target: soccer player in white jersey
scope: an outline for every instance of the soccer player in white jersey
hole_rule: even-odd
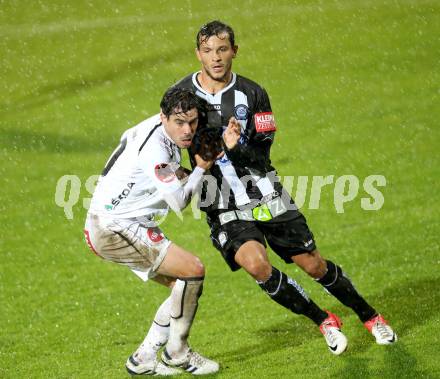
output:
[[[205,114],[205,105],[191,90],[171,89],[166,92],[161,102],[161,112],[128,130],[122,135],[120,144],[108,161],[98,182],[87,217],[84,231],[87,244],[96,254],[104,259],[127,266],[145,281],[151,279],[170,288],[171,294],[160,306],[148,333],[141,345],[127,360],[126,367],[130,374],[163,375],[175,375],[186,371],[196,375],[218,372],[219,364],[194,351],[189,347],[187,339],[198,305],[198,299],[202,292],[205,268],[197,257],[167,239],[158,226],[158,220],[164,217],[170,207],[176,211],[182,210],[189,202],[193,192],[201,180],[204,172],[210,168],[213,162],[204,160],[196,155],[197,165],[189,175],[180,166],[180,149],[190,147],[194,135]],[[164,346],[161,362],[157,358],[157,353]]]

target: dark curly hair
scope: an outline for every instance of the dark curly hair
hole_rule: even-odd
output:
[[[227,33],[230,42],[232,47],[235,46],[235,38],[233,29],[229,26],[220,21],[216,20],[208,23],[202,26],[197,34],[196,39],[197,50],[200,48],[200,44],[208,40],[212,36],[219,36],[220,34]]]
[[[207,117],[207,105],[206,101],[198,97],[192,90],[184,88],[172,87],[165,92],[160,103],[160,107],[163,114],[168,118],[174,114],[185,113],[195,108],[197,109],[199,116],[199,124],[204,123]]]

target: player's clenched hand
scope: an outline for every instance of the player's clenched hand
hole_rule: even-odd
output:
[[[194,136],[191,146],[191,153],[195,158],[195,155],[199,155],[202,160],[207,162],[215,160],[219,154],[223,151],[222,139],[222,135],[223,129],[220,127],[211,127],[207,126],[202,128],[199,128]]]
[[[223,134],[223,139],[224,143],[228,149],[230,149],[234,148],[237,144],[240,138],[240,135],[241,127],[238,121],[233,117],[231,117],[229,121],[228,125]]]
[[[175,174],[179,180],[180,181],[185,180],[190,174],[192,172],[188,169],[182,166],[179,166],[175,172]]]
[[[199,167],[205,170],[205,171],[211,168],[211,167],[215,161],[217,159],[224,155],[224,152],[220,152],[216,157],[211,160],[206,160],[202,158],[199,154],[195,154],[194,159],[195,157],[196,165]]]

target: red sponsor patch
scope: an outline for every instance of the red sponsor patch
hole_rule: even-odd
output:
[[[254,119],[256,130],[259,133],[275,131],[276,127],[273,113],[271,112],[264,112],[260,113],[256,113],[254,116]]]
[[[165,238],[164,235],[160,229],[156,227],[152,227],[154,228],[148,228],[147,231],[147,235],[150,240],[155,243],[157,243],[161,241]]]
[[[163,182],[168,183],[172,181],[177,178],[174,172],[170,166],[171,165],[169,165],[165,163],[160,163],[162,164],[157,164],[155,167],[155,174],[158,179]]]

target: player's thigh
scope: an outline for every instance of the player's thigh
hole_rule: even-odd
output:
[[[180,278],[197,277],[201,277],[205,275],[204,267],[200,259],[181,247],[173,243],[171,243],[168,247],[166,254],[162,262],[158,268],[157,273],[162,275]]]
[[[243,256],[239,264],[235,258],[238,251],[241,249],[243,254],[248,253],[252,255],[254,253],[254,249],[250,248],[250,249],[242,247],[246,244],[259,247],[255,250],[260,252],[265,249],[265,241],[262,232],[256,227],[254,222],[237,220],[221,225],[217,222],[210,222],[211,234],[211,239],[214,246],[222,255],[226,262],[233,271],[237,270],[241,267],[241,263],[245,264]]]
[[[264,245],[257,241],[251,240],[252,241],[247,241],[241,245],[235,255],[235,261],[243,268],[253,277],[257,280],[266,280],[270,275],[272,271],[272,267],[267,255],[266,249]]]
[[[309,228],[305,217],[298,211],[290,211],[285,214],[274,219],[269,222],[262,222],[258,223],[258,227],[263,233],[269,245],[275,253],[281,257],[286,263],[292,263],[292,257],[298,255],[311,252],[316,249],[313,233]]]
[[[85,232],[87,243],[95,253],[104,259],[112,262],[128,266],[130,269],[153,274],[162,262],[165,257],[170,242],[158,227],[149,227],[139,222],[131,220],[104,220],[98,216],[94,215],[89,215],[87,219]]]

